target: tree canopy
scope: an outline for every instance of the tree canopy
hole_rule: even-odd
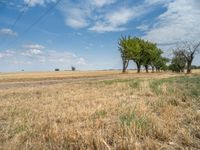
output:
[[[163,57],[162,56],[162,50],[157,47],[157,44],[147,41],[144,40],[137,37],[130,37],[132,36],[124,37],[122,36],[119,41],[119,51],[120,51],[123,64],[123,72],[125,72],[128,66],[129,62],[130,61],[134,61],[136,64],[137,68],[137,72],[140,72],[141,68],[141,66],[144,66],[146,70],[147,73],[150,65],[152,69],[153,72],[155,67],[156,71],[165,70],[168,59]]]

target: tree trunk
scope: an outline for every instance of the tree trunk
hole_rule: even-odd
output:
[[[122,72],[125,73],[126,71],[125,62],[123,62],[123,68]]]
[[[129,61],[125,60],[123,62],[123,68],[122,72],[125,73],[128,66]]]
[[[152,67],[152,73],[156,72],[155,71],[155,67],[153,65]]]
[[[191,73],[191,67],[192,61],[187,61],[187,72],[188,74]]]
[[[158,68],[156,66],[155,69],[156,67],[156,72],[158,72]]]
[[[136,63],[137,67],[137,73],[140,73],[141,67],[140,63]]]
[[[145,68],[147,74],[148,72],[148,65],[145,65]]]
[[[126,71],[125,67],[124,66],[122,72],[125,73]]]

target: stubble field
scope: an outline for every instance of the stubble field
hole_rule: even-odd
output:
[[[168,73],[142,73],[138,74],[133,71],[122,75],[120,71],[92,71],[90,72],[60,72],[24,73],[0,74],[0,149],[92,149],[106,149],[110,150],[115,149],[159,149],[163,150],[174,149],[200,149],[200,71],[195,71],[191,75]]]

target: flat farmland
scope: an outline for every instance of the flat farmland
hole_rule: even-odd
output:
[[[123,74],[119,71],[78,71],[72,72],[68,71],[64,72],[4,73],[0,74],[0,149],[100,149],[160,149],[164,150],[169,149],[200,149],[200,71],[196,70],[190,75],[170,73],[137,73],[133,71]]]

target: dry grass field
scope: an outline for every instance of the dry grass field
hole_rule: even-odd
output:
[[[131,150],[150,149],[155,150],[188,149],[195,150],[200,149],[200,71],[195,71],[191,75],[168,73],[144,73],[138,74],[134,72],[123,74],[119,71],[91,71],[89,72],[55,72],[33,73],[22,73],[0,74],[0,149],[32,149],[36,150],[49,149],[83,149],[81,150],[106,149],[110,150],[117,149]]]

